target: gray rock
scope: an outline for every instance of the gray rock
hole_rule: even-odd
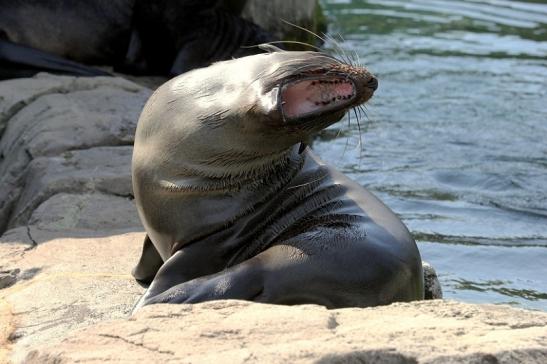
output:
[[[58,93],[62,94],[79,90],[89,90],[104,86],[114,87],[131,92],[140,92],[142,88],[121,78],[101,77],[89,77],[79,78],[67,76],[56,76],[45,73],[41,73],[31,78],[7,80],[0,82],[0,137],[1,137],[8,121],[18,112],[41,96],[45,95]]]
[[[126,80],[110,77],[84,78],[40,75],[34,78],[12,80],[0,82],[0,124],[7,126],[0,142],[0,183],[3,187],[0,191],[0,234],[10,221],[24,221],[10,216],[25,188],[25,176],[28,164],[37,157],[56,156],[66,151],[91,148],[97,146],[108,146],[131,145],[136,124],[140,112],[151,91]]]
[[[23,182],[25,187],[12,211],[12,215],[8,226],[13,227],[26,224],[33,211],[43,202],[55,194],[64,193],[91,193],[95,191],[127,198],[132,196],[131,177],[130,169],[132,150],[132,146],[123,146],[119,147],[100,147],[83,150],[65,152],[58,156],[52,157],[40,157],[33,160],[27,168]]]
[[[12,286],[17,280],[17,276],[20,272],[20,269],[14,269],[10,270],[4,270],[0,271],[0,289],[1,289]]]
[[[436,272],[434,268],[428,263],[422,260],[422,265],[424,277],[424,288],[425,292],[424,297],[426,299],[442,299],[443,295],[441,285]]]
[[[113,232],[114,230],[134,228],[140,230],[142,228],[133,199],[97,193],[70,194],[64,193],[60,193],[54,195],[35,209],[28,223],[40,229],[49,230],[58,230],[78,231],[82,230],[103,231]]]

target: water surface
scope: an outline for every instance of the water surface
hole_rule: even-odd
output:
[[[469,0],[465,1],[419,0],[402,1],[374,0],[328,0],[322,2],[329,20],[329,35],[337,36],[346,53],[338,52],[341,57],[357,58],[378,76],[381,85],[367,108],[368,118],[360,117],[360,133],[355,116],[326,130],[314,143],[314,150],[322,157],[371,190],[400,215],[417,240],[423,257],[437,268],[447,298],[470,302],[507,303],[522,307],[547,310],[547,1]],[[326,45],[336,53],[333,41]]]

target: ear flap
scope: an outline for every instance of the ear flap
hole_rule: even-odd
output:
[[[258,48],[269,53],[278,52],[283,52],[284,50],[270,43],[264,43],[258,45]]]

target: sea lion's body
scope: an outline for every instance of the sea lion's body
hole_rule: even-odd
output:
[[[420,256],[414,241],[401,221],[383,204],[365,189],[321,161],[308,149],[301,150],[299,143],[313,133],[339,120],[347,109],[368,100],[376,87],[376,81],[366,70],[349,66],[323,54],[311,52],[276,52],[223,62],[179,76],[158,89],[146,105],[138,124],[133,160],[133,183],[138,210],[148,235],[140,262],[133,273],[139,279],[152,282],[138,306],[160,302],[194,302],[224,298],[245,299],[273,303],[316,303],[330,307],[369,306],[423,298],[423,276]]]
[[[174,76],[197,67],[204,67],[215,61],[259,53],[257,48],[251,46],[272,40],[269,34],[256,25],[239,17],[242,1],[196,0],[119,0],[115,1],[51,0],[0,0],[0,79],[30,76],[41,71],[85,76],[106,75],[104,71],[83,65],[94,65],[113,66],[114,70],[122,73]]]
[[[107,75],[106,72],[85,65],[118,65],[122,63],[126,54],[132,30],[133,8],[136,0],[98,1],[36,0],[0,0],[0,79],[23,77],[28,77],[40,71],[83,76]]]

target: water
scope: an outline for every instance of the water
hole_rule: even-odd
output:
[[[326,0],[323,4],[329,23],[329,35],[339,34],[343,37],[342,46],[359,57],[379,78],[380,87],[367,108],[368,118],[361,118],[362,152],[359,146],[359,129],[354,116],[349,127],[346,121],[335,125],[319,136],[313,147],[319,155],[371,190],[400,215],[417,240],[423,258],[438,270],[446,298],[479,303],[507,303],[520,307],[547,310],[547,1],[468,0],[464,1],[418,0],[404,1],[372,0]],[[328,42],[327,47],[334,49],[333,42]]]

